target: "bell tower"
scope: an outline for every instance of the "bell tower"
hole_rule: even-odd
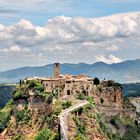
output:
[[[54,66],[54,76],[55,78],[59,78],[60,76],[60,63],[55,63]]]

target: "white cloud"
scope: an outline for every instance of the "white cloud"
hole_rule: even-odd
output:
[[[56,52],[61,51],[66,51],[66,49],[62,47],[58,46],[53,46],[55,47],[52,46],[50,47],[42,48],[43,51],[50,51],[51,52],[58,51]]]
[[[24,64],[27,64],[28,60],[31,64],[34,61],[30,58],[33,57],[42,61],[41,65],[42,64],[50,63],[57,59],[57,61],[66,62],[84,62],[93,63],[99,60],[109,63],[116,63],[121,61],[121,59],[115,56],[119,56],[124,59],[124,58],[129,59],[133,54],[133,57],[139,56],[139,50],[140,39],[139,41],[140,35],[140,13],[135,13],[131,14],[127,14],[117,15],[95,19],[91,18],[73,17],[69,17],[61,16],[55,17],[49,20],[45,26],[37,26],[33,24],[29,21],[24,19],[12,25],[7,26],[0,24],[0,57],[8,58],[10,56],[3,56],[3,51],[5,54],[22,52],[21,55],[26,56],[27,60]],[[100,54],[106,54],[107,58],[103,55],[97,55]],[[129,53],[133,51],[135,54]],[[25,54],[30,53],[30,56]],[[11,57],[16,57],[15,55]],[[12,61],[10,57],[9,60]],[[22,57],[23,60],[25,57]],[[131,54],[128,56],[127,54]]]
[[[101,54],[97,56],[96,57],[97,62],[98,61],[102,61],[102,62],[110,64],[113,63],[118,63],[122,61],[120,58],[113,55],[109,55],[109,57],[107,58],[103,55]]]
[[[95,43],[91,41],[87,41],[83,43],[83,46],[90,47],[94,46],[95,44]]]
[[[118,51],[120,49],[115,45],[110,46],[112,47],[106,47],[105,50],[108,51]]]
[[[0,24],[0,31],[4,29],[4,25]]]
[[[0,52],[13,52],[11,53],[16,52],[27,52],[31,51],[27,48],[22,48],[16,45],[14,46],[12,46],[8,48],[1,49]]]
[[[23,18],[20,22],[15,25],[17,28],[24,28],[30,30],[34,29],[34,27],[30,21],[24,19]],[[19,26],[20,27],[18,27],[18,26]]]
[[[31,53],[29,54],[25,54],[25,57],[28,58],[29,58],[40,63],[40,62],[45,61],[47,62],[47,56],[46,56],[41,53],[39,53],[35,54]]]
[[[63,43],[76,42],[83,43],[83,45],[88,46],[94,46],[96,42],[101,42],[114,38],[118,38],[127,37],[133,35],[137,30],[140,18],[140,14],[134,14],[134,16],[130,14],[131,15],[127,14],[129,15],[118,16],[117,20],[116,22],[116,18],[113,18],[113,16],[104,18],[99,18],[95,19],[89,18],[76,17],[72,18],[63,16],[59,16],[49,20],[46,26],[38,26],[34,25],[29,21],[24,19],[17,23],[10,26],[8,26],[0,25],[1,34],[0,39],[0,40],[8,41],[13,39],[14,43],[20,42],[21,44],[25,44],[28,46],[33,46],[39,43]],[[9,36],[9,40],[6,39],[8,38]],[[5,38],[5,40],[3,39],[3,37]]]

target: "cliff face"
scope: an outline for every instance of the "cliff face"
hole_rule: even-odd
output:
[[[107,116],[114,116],[119,114],[120,115],[125,117],[126,116],[130,116],[134,121],[136,118],[136,110],[134,106],[129,102],[125,102],[125,101],[123,97],[122,88],[120,84],[115,84],[115,83],[111,81],[107,81],[103,83],[102,83],[96,87],[96,89],[94,93],[93,94],[95,101],[97,105],[98,110],[102,113],[103,113]]]
[[[123,101],[122,89],[121,88],[117,88],[117,89],[114,87],[97,87],[97,89],[94,95],[93,95],[97,104],[103,104],[105,105],[113,103],[118,104],[120,106],[122,105]],[[102,91],[98,91],[98,89],[100,90]]]
[[[57,111],[59,112],[60,111],[56,109],[58,108],[53,108],[54,105],[55,107],[55,103],[53,103],[53,96],[49,94],[43,92],[43,86],[39,83],[30,83],[27,85],[19,85],[13,94],[13,100],[12,107],[10,113],[10,115],[5,125],[5,129],[1,127],[1,130],[0,139],[1,137],[6,140],[18,137],[22,137],[24,139],[35,139],[35,137],[39,132],[47,127],[51,130],[52,134],[52,135],[57,136],[58,130],[58,124]],[[0,112],[0,113],[4,113],[5,108]],[[5,119],[3,118],[2,122]],[[32,92],[33,94],[30,93]],[[3,132],[2,129],[4,130]]]
[[[14,102],[14,108],[11,117],[10,123],[10,127],[6,129],[5,135],[11,138],[18,135],[19,134],[23,135],[26,139],[31,137],[37,134],[39,130],[45,127],[48,123],[45,119],[45,117],[50,115],[51,116],[53,111],[52,106],[52,104],[49,104],[43,101],[43,99],[39,96],[37,97],[33,96],[28,98],[26,99],[28,100],[21,99]],[[54,127],[52,122],[52,125],[52,130],[55,126],[56,132],[58,127],[54,125]]]
[[[104,140],[108,139],[115,140],[121,140],[130,137],[132,138],[134,136],[128,136],[131,130],[132,131],[137,131],[140,129],[134,123],[137,118],[136,114],[136,110],[134,106],[128,101],[125,101],[122,94],[122,89],[121,85],[109,84],[108,84],[107,80],[106,83],[98,85],[94,87],[94,92],[90,93],[90,95],[94,97],[95,105],[96,103],[96,108],[99,112],[98,113],[92,108],[86,106],[81,109],[73,111],[68,117],[68,122],[69,128],[68,126],[70,140],[83,139],[81,138],[93,139]],[[138,139],[138,132],[136,136],[135,134],[135,138]],[[130,129],[129,127],[127,128],[128,125],[130,125]]]

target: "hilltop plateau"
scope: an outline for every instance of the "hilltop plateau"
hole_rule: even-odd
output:
[[[78,93],[77,95],[69,95],[63,98],[59,94],[56,87],[56,91],[52,93],[48,93],[44,91],[44,85],[40,82],[32,80],[30,81],[21,83],[17,85],[16,89],[13,94],[13,99],[9,101],[5,107],[0,111],[0,131],[1,133],[0,138],[6,140],[10,139],[15,140],[19,139],[26,140],[56,140],[63,139],[62,134],[60,116],[67,108],[71,108],[77,104],[81,104],[81,102],[88,101],[87,106],[86,104],[69,112],[67,118],[67,134],[70,140],[80,140],[85,139],[90,140],[96,139],[101,140],[105,140],[109,139],[114,140],[127,140],[128,137],[138,138],[139,132],[139,127],[135,123],[136,118],[136,113],[135,109],[131,103],[123,100],[122,93],[121,85],[117,84],[113,84],[109,82],[103,83],[98,84],[100,85],[93,84],[94,92],[92,92],[90,96],[87,96],[82,93]]]

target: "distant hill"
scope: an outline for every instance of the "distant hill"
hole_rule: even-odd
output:
[[[123,88],[123,95],[126,97],[140,97],[140,83],[129,83],[127,84],[122,84]]]
[[[112,64],[108,64],[101,62],[99,62],[92,64],[78,63],[80,64],[71,64],[67,63],[61,64],[61,74],[74,74],[72,75],[80,74],[84,74],[88,75],[92,77],[99,77],[102,81],[105,77],[105,79],[113,79],[116,81],[124,83],[129,82],[140,81],[140,59],[136,59],[138,60],[133,60],[125,61],[120,63]],[[11,70],[3,72],[0,72],[0,83],[12,83],[17,82],[21,79],[27,78],[28,77],[32,77],[36,76],[41,77],[53,76],[53,64],[48,64],[50,65],[47,65],[39,67],[25,67]]]
[[[0,85],[0,109],[5,106],[5,105],[12,96],[12,93],[14,89],[14,86],[6,86]]]

